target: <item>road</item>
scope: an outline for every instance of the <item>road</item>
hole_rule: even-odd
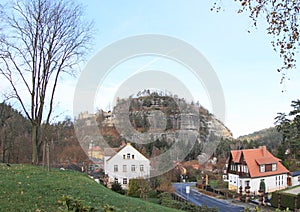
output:
[[[186,186],[193,186],[196,184],[194,183],[174,183],[173,185],[176,191],[176,193],[190,202],[199,206],[204,205],[206,205],[211,208],[213,207],[217,207],[219,211],[220,212],[237,212],[244,211],[244,208],[240,206],[234,205],[226,201],[217,199],[212,197],[210,197],[199,192],[194,189],[190,189],[190,193],[188,195],[186,192]]]

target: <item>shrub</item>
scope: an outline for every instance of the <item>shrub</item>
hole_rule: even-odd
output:
[[[62,203],[63,207],[58,208],[62,211],[79,211],[83,212],[87,211],[91,212],[98,211],[97,209],[86,205],[82,201],[78,199],[74,199],[73,197],[69,196],[63,196],[61,200],[58,201],[61,203]]]
[[[297,197],[297,208],[299,208],[300,206],[300,195],[297,196],[292,194],[287,193],[283,193],[276,192],[272,193],[272,197],[270,201],[270,202],[273,207],[278,207],[278,195],[280,195],[281,201],[280,206],[281,204],[281,207],[293,209],[295,208],[294,200],[295,202],[295,197]]]
[[[120,183],[116,182],[114,182],[111,187],[111,190],[121,194],[124,195],[125,193],[125,192],[122,187]]]
[[[68,212],[66,211],[81,212],[96,212],[101,211],[108,212],[112,212],[116,211],[115,207],[108,204],[106,204],[102,210],[92,207],[91,207],[87,205],[82,201],[78,199],[76,199],[70,196],[66,196],[64,195],[61,200],[58,201],[61,203],[62,203],[63,207],[60,207],[58,210]]]
[[[147,197],[148,193],[150,190],[150,186],[148,181],[144,179],[130,179],[129,182],[128,196],[136,197],[145,199]]]

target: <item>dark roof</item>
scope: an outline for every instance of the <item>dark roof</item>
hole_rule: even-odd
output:
[[[300,175],[300,170],[292,172],[292,176],[294,176],[292,177]]]

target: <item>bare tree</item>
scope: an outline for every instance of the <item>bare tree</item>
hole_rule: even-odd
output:
[[[69,74],[74,75],[78,69],[78,65],[83,59],[87,52],[93,33],[92,23],[86,23],[83,19],[83,7],[73,1],[47,0],[15,1],[2,17],[2,33],[0,39],[0,72],[8,82],[12,91],[9,97],[14,98],[19,102],[22,109],[31,123],[32,129],[32,163],[36,165],[41,148],[42,140],[40,135],[42,123],[49,124],[53,108],[54,98],[59,80],[62,74]]]

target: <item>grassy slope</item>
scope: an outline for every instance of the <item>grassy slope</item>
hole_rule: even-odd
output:
[[[120,195],[98,184],[84,174],[72,171],[67,171],[53,170],[50,172],[46,172],[43,168],[29,165],[13,165],[9,167],[4,164],[0,164],[0,211],[35,211],[38,209],[42,211],[58,211],[58,209],[61,205],[58,200],[64,195],[69,195],[84,201],[85,205],[89,205],[94,207],[101,208],[107,204],[114,206],[119,211],[170,211],[177,211],[172,209],[166,208],[159,205],[143,201],[138,199]]]

